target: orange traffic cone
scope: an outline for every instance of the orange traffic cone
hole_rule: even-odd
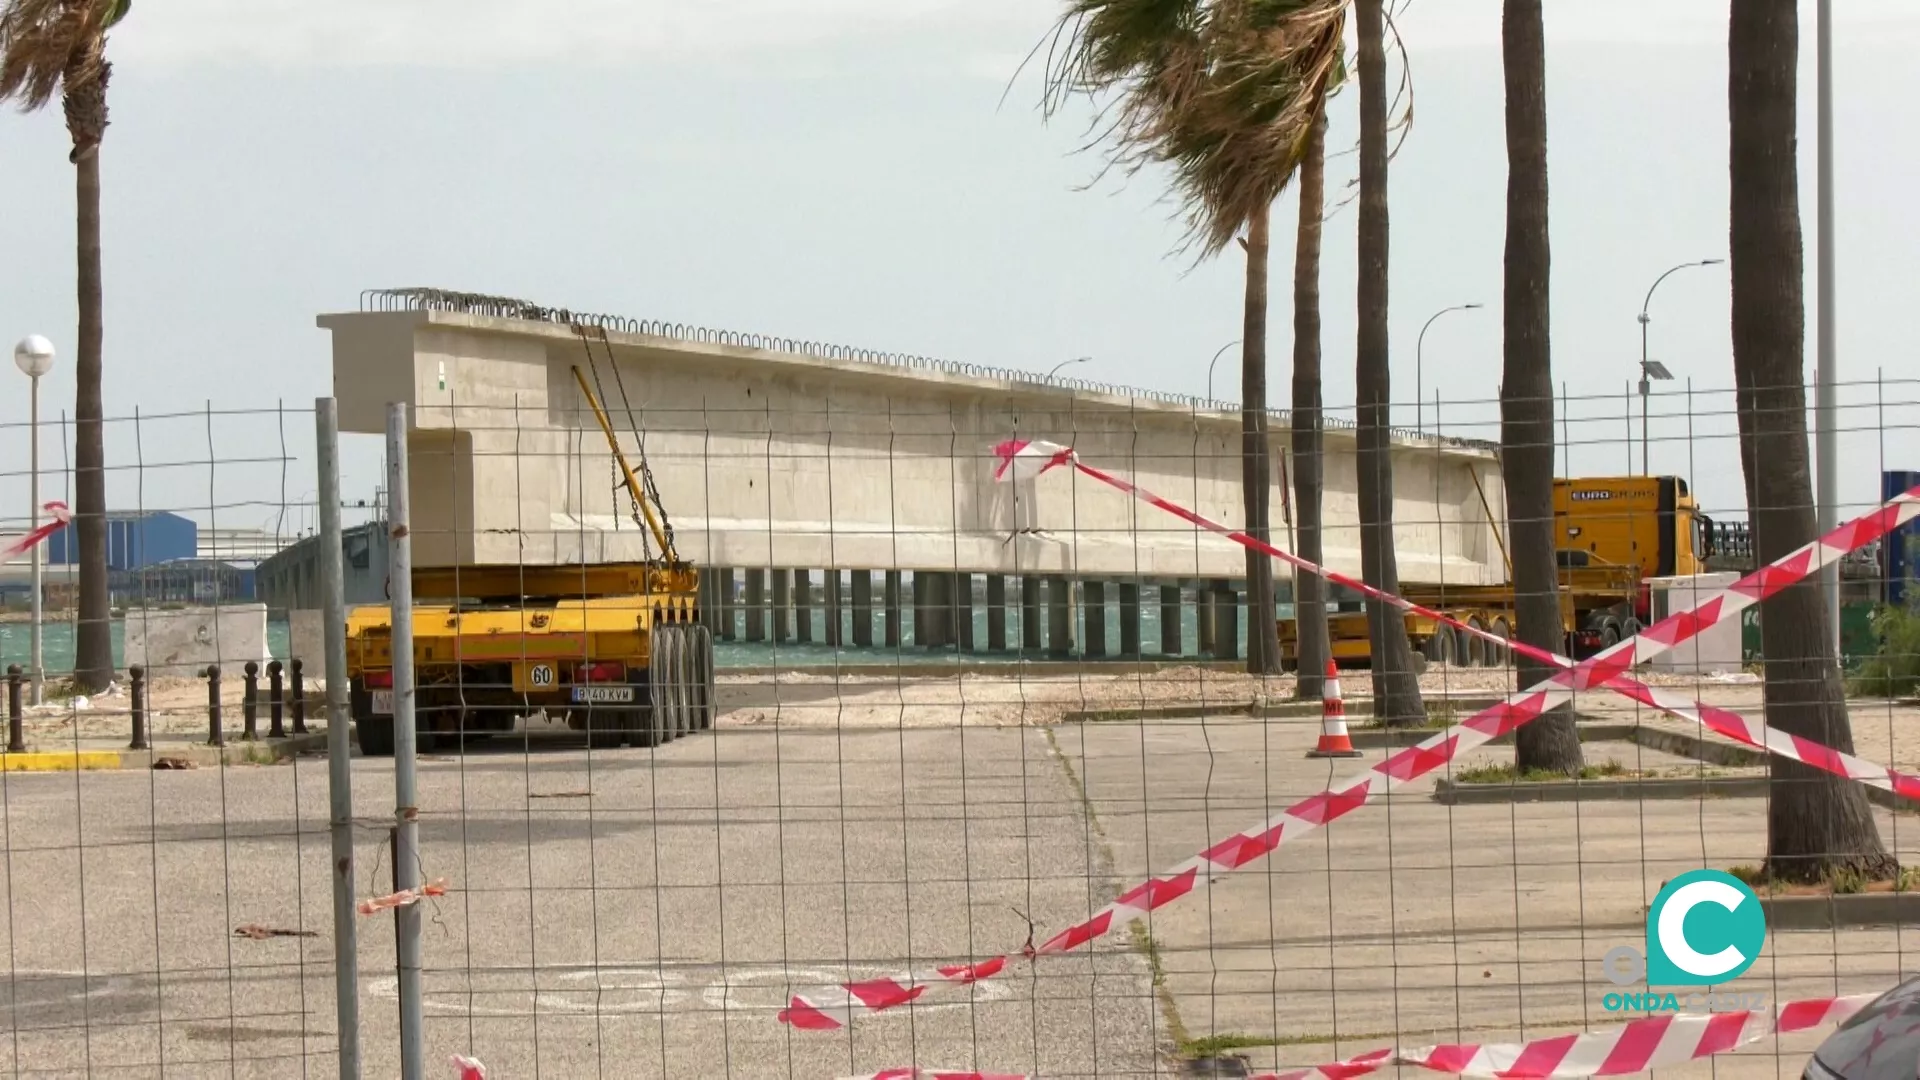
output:
[[[1359,757],[1363,754],[1353,747],[1347,730],[1342,693],[1335,663],[1330,659],[1327,666],[1323,695],[1323,730],[1315,748],[1307,752],[1308,758]]]

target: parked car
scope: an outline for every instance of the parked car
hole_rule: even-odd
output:
[[[1920,1074],[1920,977],[1910,977],[1844,1022],[1822,1042],[1804,1068],[1803,1080],[1911,1080]]]

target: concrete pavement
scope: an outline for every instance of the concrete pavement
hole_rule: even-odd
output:
[[[426,909],[429,1060],[473,1052],[499,1076],[834,1076],[918,1061],[1066,1074],[1143,1075],[1153,1070],[1155,1020],[1147,964],[1123,945],[980,986],[970,1009],[964,995],[865,1022],[841,1034],[792,1033],[773,1018],[790,989],[1018,948],[1027,936],[1022,911],[1044,927],[1062,924],[1107,885],[1096,855],[1090,858],[1081,808],[1037,729],[855,732],[730,729],[651,752],[487,748],[459,759],[432,755],[420,764],[425,875],[447,878],[455,891]],[[324,761],[302,760],[286,767],[0,777],[7,812],[11,1042],[0,1041],[0,1071],[95,1071],[168,1076],[277,1076],[331,1071],[334,1036]],[[366,1076],[397,1074],[390,917],[359,921]],[[387,892],[385,824],[393,806],[390,761],[355,759],[359,893]],[[253,942],[232,935],[244,923],[318,934]]]
[[[1280,849],[1266,861],[1196,888],[1192,896],[1155,914],[1150,927],[1177,1036],[1238,1042],[1304,1044],[1246,1051],[1252,1059],[1314,1065],[1384,1045],[1493,1040],[1604,1028],[1624,1019],[1603,1009],[1600,958],[1611,946],[1643,944],[1645,908],[1663,881],[1686,869],[1758,863],[1765,850],[1764,799],[1445,807],[1432,802],[1430,777]],[[1120,878],[1133,882],[1342,779],[1358,774],[1386,752],[1334,763],[1305,759],[1317,722],[1228,718],[1080,725],[1055,730],[1062,754],[1080,779]],[[1732,988],[1765,991],[1777,1000],[1884,989],[1896,982],[1920,936],[1890,929],[1773,934],[1758,964]],[[1589,762],[1610,755],[1634,768],[1672,768],[1675,758],[1628,744],[1588,744]],[[1911,862],[1920,840],[1911,819],[1879,811],[1882,841]],[[1511,760],[1511,747],[1485,747],[1462,759],[1465,765]]]
[[[1598,960],[1608,947],[1640,941],[1645,900],[1682,868],[1758,861],[1765,843],[1762,800],[1440,807],[1421,785],[1357,813],[1155,914],[1149,934],[1118,933],[1086,954],[1013,965],[1008,976],[827,1034],[791,1032],[773,1017],[791,990],[1019,949],[1030,917],[1044,937],[1144,876],[1371,761],[1308,761],[1317,721],[1236,717],[1058,726],[874,729],[737,724],[651,752],[493,743],[460,757],[428,754],[420,763],[424,872],[453,890],[425,908],[429,1061],[473,1052],[498,1076],[843,1076],[895,1065],[959,1066],[1051,1076],[1169,1076],[1175,1039],[1237,1042],[1256,1064],[1314,1064],[1395,1042],[1490,1041],[1610,1026]],[[10,975],[0,987],[0,1073],[180,1076],[332,1075],[334,1015],[324,760],[309,757],[284,766],[0,777]],[[1885,988],[1919,941],[1890,929],[1774,934],[1759,964],[1735,985],[1784,998]],[[359,920],[365,1076],[398,1074],[391,918]],[[358,895],[387,892],[391,761],[354,759]],[[1682,1072],[1794,1075],[1809,1037]],[[1882,839],[1908,857],[1916,847],[1911,818],[1881,815]],[[1588,746],[1644,768],[1673,761],[1628,745]],[[232,932],[248,924],[315,935],[253,941]],[[1488,747],[1471,760],[1501,761],[1511,750]]]

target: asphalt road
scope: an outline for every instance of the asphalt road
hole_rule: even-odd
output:
[[[790,990],[1019,949],[1030,917],[1044,930],[1071,922],[1111,895],[1112,879],[1073,786],[1040,730],[785,731],[769,727],[724,729],[651,751],[493,745],[463,756],[433,755],[420,761],[423,870],[452,889],[424,910],[428,1064],[440,1071],[454,1051],[478,1056],[495,1077],[847,1076],[905,1064],[1071,1075],[1161,1075],[1148,963],[1121,939],[1090,955],[1015,966],[1000,980],[859,1023],[849,1033],[794,1032],[774,1019]],[[10,976],[0,988],[0,1073],[54,1075],[257,1076],[333,1075],[337,1069],[325,760],[270,767],[49,775],[2,774]],[[399,1075],[392,918],[358,920],[364,1076]],[[358,895],[388,892],[387,831],[393,808],[391,760],[354,759]],[[248,924],[315,935],[251,940],[233,932]]]

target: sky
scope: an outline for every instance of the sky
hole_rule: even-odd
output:
[[[1208,392],[1208,360],[1240,334],[1242,264],[1236,252],[1195,265],[1161,174],[1098,181],[1099,158],[1081,152],[1086,112],[1043,121],[1038,72],[1021,62],[1046,36],[1059,5],[1045,0],[588,0],[174,1],[140,7],[113,35],[112,123],[103,152],[107,402],[111,503],[290,531],[313,524],[313,481],[311,401],[330,389],[330,344],[315,315],[355,309],[362,289],[426,285],[520,296],[543,303],[1039,371],[1076,356],[1087,379],[1199,395]],[[1638,417],[1626,415],[1642,343],[1637,314],[1651,281],[1673,264],[1727,253],[1725,3],[1547,0],[1554,380],[1566,386],[1567,467],[1580,474],[1637,468]],[[1496,438],[1506,169],[1498,12],[1495,0],[1413,0],[1397,17],[1411,70],[1415,121],[1391,168],[1391,333],[1396,422],[1413,426],[1415,386],[1449,433]],[[1907,113],[1920,92],[1920,11],[1905,0],[1835,2],[1836,183],[1843,500],[1857,507],[1876,501],[1880,468],[1920,467],[1920,372],[1904,317],[1920,257],[1920,213],[1907,191],[1920,163]],[[0,339],[45,333],[62,353],[42,392],[45,418],[73,408],[73,175],[58,111],[0,118]],[[1653,470],[1688,475],[1710,509],[1739,516],[1742,496],[1732,439],[1729,286],[1724,266],[1682,271],[1661,286],[1651,306],[1649,352],[1680,377],[1650,403]],[[1353,403],[1355,213],[1349,205],[1327,221],[1322,283],[1327,404]],[[25,516],[26,379],[0,370],[0,531]],[[1279,407],[1289,392],[1292,194],[1276,206],[1269,386]],[[1802,3],[1801,191],[1807,243],[1808,379],[1813,378],[1813,3]],[[1350,195],[1357,94],[1342,93],[1332,107],[1330,191]],[[378,438],[360,436],[346,448],[345,495],[366,498],[380,479]],[[1215,397],[1238,396],[1237,357],[1230,349],[1211,377]],[[1441,307],[1485,303],[1435,323],[1418,350],[1419,328]],[[64,460],[57,425],[41,443],[49,469]]]

